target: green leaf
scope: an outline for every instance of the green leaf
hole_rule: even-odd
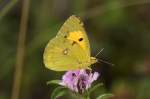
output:
[[[67,89],[67,88],[60,86],[56,88],[55,88],[51,95],[51,99],[57,99],[57,98],[62,96],[66,94],[68,90]]]
[[[92,89],[89,90],[89,94],[90,94],[98,88],[104,85],[102,84],[104,83],[99,83],[97,84],[90,88]]]
[[[99,96],[95,99],[107,99],[114,96],[113,94],[103,94]]]
[[[52,84],[56,84],[60,85],[58,84],[62,81],[60,80],[50,80],[52,81],[48,81],[47,84],[47,85]]]

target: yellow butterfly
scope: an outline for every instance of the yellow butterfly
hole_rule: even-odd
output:
[[[45,49],[43,57],[44,59],[44,63],[47,68],[56,71],[64,71],[71,70],[86,69],[90,69],[90,65],[96,63],[97,61],[98,60],[94,57],[91,57],[89,41],[87,35],[83,26],[83,22],[77,17],[74,15],[73,15],[69,17],[63,25],[56,36],[51,40],[50,40]]]

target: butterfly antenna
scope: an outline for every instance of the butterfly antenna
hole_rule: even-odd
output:
[[[100,62],[113,66],[115,65],[113,64],[108,62],[101,59],[97,59],[99,64]],[[105,49],[103,48],[94,56],[96,57]]]
[[[105,49],[103,48],[94,56],[96,57]]]
[[[113,66],[115,65],[113,64],[108,62],[101,59],[97,59],[99,64],[100,62]]]

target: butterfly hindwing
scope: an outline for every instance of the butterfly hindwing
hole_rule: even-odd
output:
[[[61,40],[58,36],[58,38],[55,38],[50,41],[45,50],[44,55],[44,62],[47,68],[57,71],[74,70],[78,69],[83,68],[81,63],[85,62],[87,60],[85,56],[86,54],[80,46],[76,44],[72,45],[71,46],[72,41],[66,39],[62,39],[61,37]]]

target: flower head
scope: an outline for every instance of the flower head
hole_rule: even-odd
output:
[[[73,91],[77,92],[82,93],[89,88],[90,88],[93,81],[97,80],[97,79],[99,75],[99,73],[97,72],[92,73],[82,69],[83,70],[70,71],[66,72],[63,76],[62,81],[61,80],[60,85],[67,87]]]

